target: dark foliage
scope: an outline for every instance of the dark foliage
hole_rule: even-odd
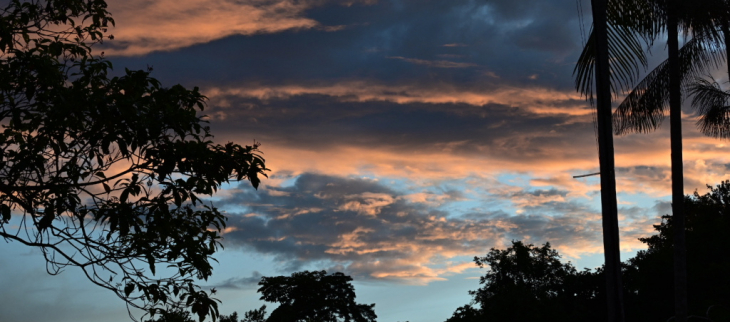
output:
[[[730,231],[730,181],[725,181],[715,187],[708,186],[709,192],[703,195],[695,192],[693,196],[687,196],[685,200],[686,222],[688,286],[688,309],[690,315],[705,317],[709,316],[714,321],[730,321],[730,259],[727,247],[730,237],[727,232]],[[625,275],[627,292],[634,300],[632,314],[641,320],[650,321],[665,321],[672,316],[673,290],[671,265],[672,261],[673,233],[672,216],[662,216],[662,224],[654,226],[659,234],[639,239],[648,245],[648,250],[638,252],[637,256],[628,260]]]
[[[569,263],[561,264],[559,254],[546,243],[542,248],[517,242],[505,250],[492,249],[485,257],[475,257],[475,261],[480,267],[489,266],[489,270],[480,280],[481,288],[470,292],[473,297],[472,303],[458,308],[447,322],[506,321],[597,321],[604,320],[606,315],[605,294],[605,280],[602,269],[578,271]],[[715,187],[708,186],[711,192],[701,195],[697,192],[685,199],[688,266],[688,303],[690,320],[730,321],[730,255],[726,248],[730,241],[730,182],[725,181]],[[673,236],[672,215],[662,216],[661,224],[654,226],[658,234],[640,240],[647,244],[648,248],[625,262],[622,266],[627,319],[633,321],[666,321],[674,316],[673,253]]]
[[[258,291],[262,294],[261,300],[279,303],[279,307],[273,311],[267,320],[269,322],[297,322],[301,321],[334,322],[340,321],[375,322],[377,317],[373,310],[374,304],[359,304],[354,301],[356,297],[354,288],[350,283],[353,279],[339,272],[329,275],[324,271],[305,271],[295,273],[291,276],[263,277]]]
[[[178,308],[177,309],[173,309],[162,312],[158,315],[156,319],[150,319],[145,322],[194,322],[189,312]]]
[[[605,298],[599,298],[599,287],[605,284],[605,278],[589,271],[578,271],[569,263],[561,263],[559,254],[547,243],[541,247],[516,241],[506,250],[493,249],[484,257],[475,257],[476,264],[480,267],[489,266],[487,274],[480,278],[481,289],[469,292],[473,297],[473,303],[459,308],[447,322],[488,321],[583,321],[587,318],[601,320],[601,313],[605,313]]]
[[[244,315],[244,319],[241,320],[241,322],[265,322],[266,320],[265,315],[266,317],[266,305],[263,305],[261,308],[253,310],[247,311]]]
[[[234,311],[232,314],[228,315],[220,315],[219,318],[219,322],[239,322],[238,315],[238,313]]]
[[[91,282],[113,291],[128,304],[152,312],[163,312],[165,308],[186,306],[202,320],[207,315],[217,316],[217,302],[193,283],[197,279],[206,279],[212,274],[211,257],[219,246],[220,232],[225,225],[225,218],[212,204],[203,202],[199,197],[211,195],[227,181],[248,179],[255,188],[265,170],[264,161],[257,153],[257,145],[215,144],[204,119],[196,113],[204,108],[206,98],[195,88],[190,90],[179,85],[164,87],[146,71],[126,70],[122,76],[110,77],[112,63],[92,51],[92,45],[113,37],[104,35],[114,22],[104,0],[12,0],[0,13],[0,234],[6,241],[17,242],[41,250],[47,260],[49,273],[56,274],[69,266],[81,269]],[[159,267],[167,268],[162,276],[156,276]]]
[[[264,305],[258,309],[251,310],[245,313],[243,319],[239,320],[238,313],[234,311],[231,315],[221,315],[219,321],[220,322],[265,322],[266,320],[265,315],[266,317],[266,305]]]

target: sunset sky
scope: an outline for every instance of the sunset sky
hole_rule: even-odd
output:
[[[467,292],[479,288],[478,277],[486,272],[473,264],[472,257],[485,255],[491,247],[506,248],[512,240],[551,245],[579,268],[600,266],[603,261],[598,177],[572,178],[599,171],[592,108],[574,89],[572,72],[591,23],[589,0],[361,0],[111,0],[110,10],[118,25],[109,31],[116,39],[96,48],[112,61],[116,70],[154,68],[153,75],[167,85],[198,86],[209,99],[207,114],[217,142],[260,143],[271,174],[256,191],[247,182],[228,185],[212,199],[230,217],[212,279],[200,283],[219,290],[222,315],[261,307],[256,284],[262,276],[287,275],[300,270],[340,271],[353,277],[359,303],[374,303],[378,321],[442,322],[471,299]],[[130,321],[122,301],[95,286],[71,267],[59,276],[47,276],[40,252],[0,241],[0,321],[111,322]],[[644,247],[637,239],[651,234],[661,215],[670,213],[669,121],[654,134],[635,134],[615,139],[622,261]],[[685,190],[688,194],[730,178],[730,150],[727,142],[704,137],[695,129],[695,115],[686,103],[684,126]],[[651,68],[665,58],[663,39],[652,50]],[[720,82],[728,81],[721,71],[715,75]]]

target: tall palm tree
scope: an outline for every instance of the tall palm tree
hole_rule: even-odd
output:
[[[594,29],[587,47],[592,54],[595,71],[596,105],[597,109],[596,116],[601,182],[601,195],[604,249],[608,316],[608,320],[612,322],[624,321],[624,311],[621,276],[619,234],[614,165],[613,135],[611,114],[612,76],[622,78],[626,80],[630,79],[638,65],[617,65],[618,73],[613,73],[609,64],[609,56],[620,57],[622,62],[627,62],[632,58],[636,58],[646,65],[646,60],[640,45],[635,42],[631,31],[615,23],[610,26],[620,26],[616,28],[609,28],[607,0],[592,0],[592,9],[594,24]],[[592,102],[593,69],[585,73],[588,77],[581,82]],[[618,39],[634,45],[627,50],[620,47],[610,45]],[[613,10],[613,17],[615,22],[618,10]],[[581,58],[588,57],[585,50]]]
[[[607,19],[607,0],[592,0],[592,10],[594,22],[595,43],[595,64],[597,103],[596,121],[599,151],[599,162],[601,177],[601,194],[603,235],[607,292],[608,318],[609,322],[624,322],[624,314],[620,265],[620,255],[618,221],[614,164],[613,135],[611,117],[611,97]]]
[[[671,157],[672,203],[673,220],[675,229],[674,242],[674,272],[675,304],[675,317],[677,322],[685,322],[687,318],[686,244],[685,237],[685,224],[683,178],[682,138],[681,119],[681,93],[678,52],[679,48],[678,37],[677,0],[667,0],[667,23],[669,78],[670,139]]]
[[[682,83],[688,83],[693,73],[706,72],[708,67],[719,65],[720,58],[709,49],[717,39],[717,20],[711,18],[713,12],[722,12],[721,2],[715,1],[705,1],[686,6],[686,2],[671,0],[665,2],[666,21],[668,42],[668,58],[659,75],[649,75],[663,77],[645,79],[655,88],[660,86],[669,93],[668,100],[670,120],[671,170],[672,188],[672,208],[674,227],[674,266],[675,312],[676,321],[686,321],[688,313],[685,228],[682,147],[681,108]],[[630,94],[626,105],[621,104],[616,111],[617,133],[640,132],[655,129],[660,123],[665,111],[667,95],[660,95],[655,91],[647,91],[638,86],[641,99],[637,100]],[[678,40],[678,30],[680,26],[687,33],[692,32],[693,41],[681,57]]]

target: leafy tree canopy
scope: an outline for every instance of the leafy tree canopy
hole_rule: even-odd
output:
[[[186,311],[179,308],[174,309],[162,312],[158,315],[156,319],[150,319],[145,322],[194,322],[190,315],[190,313]],[[222,319],[219,321],[223,321]]]
[[[281,305],[273,311],[267,320],[269,322],[297,322],[301,321],[334,322],[343,321],[348,322],[352,321],[359,322],[375,322],[377,317],[373,310],[374,304],[369,305],[356,303],[354,287],[350,283],[352,278],[339,272],[329,275],[324,271],[305,271],[295,273],[290,276],[263,277],[258,292],[262,293],[261,299],[268,302],[275,302]]]
[[[561,263],[559,254],[547,243],[540,247],[516,241],[506,250],[492,249],[485,257],[475,257],[476,265],[490,268],[480,279],[481,289],[469,292],[473,297],[472,303],[458,308],[446,322],[507,321],[599,321],[606,318],[605,293],[605,279],[603,269],[578,271],[569,263]],[[730,257],[726,255],[730,237],[730,181],[725,181],[714,187],[708,186],[709,192],[703,195],[697,192],[685,198],[687,247],[688,259],[688,304],[690,319],[730,322]],[[638,321],[666,321],[674,316],[673,257],[674,229],[672,216],[665,215],[660,224],[653,226],[658,234],[639,239],[649,247],[623,263],[622,270],[627,319]]]
[[[478,267],[488,266],[489,270],[480,279],[481,288],[469,292],[473,297],[472,305],[468,305],[458,308],[448,322],[491,321],[580,321],[586,316],[576,314],[572,309],[579,306],[582,313],[598,298],[595,283],[605,284],[605,281],[596,279],[589,271],[578,272],[570,263],[561,263],[559,254],[547,243],[540,247],[513,240],[512,246],[504,250],[492,248],[486,256],[473,258]]]
[[[201,320],[207,315],[217,316],[217,302],[193,283],[197,279],[206,279],[212,274],[211,257],[220,245],[221,229],[225,227],[225,217],[211,204],[200,199],[212,194],[229,180],[249,180],[255,188],[265,170],[264,160],[257,152],[258,145],[215,144],[205,120],[196,113],[205,107],[205,98],[196,87],[191,90],[179,85],[164,87],[146,71],[127,70],[120,76],[111,77],[112,63],[91,50],[93,45],[114,37],[105,34],[114,21],[104,0],[12,0],[0,13],[0,203],[0,234],[6,241],[17,242],[41,250],[47,260],[49,273],[54,274],[69,266],[80,268],[91,282],[114,292],[128,304],[154,313],[174,304],[188,306]]]
[[[691,196],[685,197],[688,288],[688,308],[689,314],[718,321],[730,321],[730,277],[727,273],[730,269],[730,259],[727,248],[730,239],[728,233],[730,229],[730,181],[724,181],[714,187],[708,185],[709,192],[701,195],[697,191]],[[672,267],[674,238],[673,216],[662,216],[662,222],[654,227],[658,234],[640,240],[647,244],[648,248],[627,261],[624,273],[627,293],[635,309],[634,316],[643,320],[660,318],[666,320],[672,316],[673,286],[671,282],[673,275]]]
[[[221,315],[219,321],[222,322],[266,322],[266,305],[264,305],[258,309],[251,310],[245,313],[243,319],[239,320],[238,313],[234,311],[231,315]]]

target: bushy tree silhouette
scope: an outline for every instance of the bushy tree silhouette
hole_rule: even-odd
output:
[[[377,317],[373,310],[374,304],[359,304],[354,301],[356,297],[354,287],[350,284],[352,278],[339,272],[329,275],[324,271],[305,271],[295,273],[290,276],[263,277],[258,291],[262,294],[261,299],[270,302],[280,303],[279,307],[273,311],[267,320],[269,322],[297,322],[301,321],[334,322],[343,321],[348,322],[352,321],[359,322],[375,322]]]
[[[220,232],[225,225],[225,218],[212,204],[203,202],[199,197],[212,194],[229,180],[248,179],[255,188],[265,171],[264,160],[257,153],[258,145],[214,144],[209,129],[197,111],[204,109],[206,97],[195,88],[191,90],[179,85],[165,88],[146,71],[126,70],[122,76],[110,77],[111,62],[92,52],[92,46],[112,36],[105,33],[114,22],[104,0],[10,0],[0,13],[0,236],[10,242],[17,242],[41,250],[47,261],[49,272],[55,275],[68,266],[77,267],[95,284],[113,291],[130,305],[155,313],[169,307],[188,306],[201,320],[207,315],[217,315],[217,302],[193,283],[197,279],[206,279],[212,274],[211,257],[219,246]],[[163,276],[155,276],[158,266],[168,267]]]
[[[686,224],[688,287],[688,315],[705,317],[709,314],[714,321],[730,321],[730,277],[727,273],[730,269],[730,259],[727,255],[727,245],[730,239],[727,233],[730,229],[730,181],[725,181],[714,187],[708,186],[709,192],[701,195],[697,192],[685,198]],[[672,271],[666,268],[671,266],[673,258],[674,230],[674,216],[665,215],[660,224],[655,226],[657,234],[640,240],[648,245],[648,250],[638,252],[636,256],[627,261],[625,268],[626,290],[635,303],[634,316],[640,320],[667,319],[672,316]]]
[[[244,314],[244,318],[239,321],[238,314],[235,310],[232,314],[228,315],[221,315],[219,321],[222,322],[266,322],[266,305],[263,305],[261,308],[248,311]]]
[[[606,317],[605,295],[599,297],[599,289],[605,290],[605,278],[601,275],[587,271],[578,271],[569,263],[561,263],[559,253],[552,249],[549,243],[539,247],[513,240],[513,245],[505,250],[493,249],[484,257],[475,257],[476,264],[480,267],[488,266],[489,270],[480,279],[481,289],[469,292],[473,297],[472,305],[461,306],[447,322],[494,321],[585,321],[592,319],[600,320]]]
[[[473,297],[472,303],[458,308],[446,322],[507,321],[598,321],[606,319],[604,269],[578,271],[569,263],[561,263],[559,254],[547,244],[538,247],[517,241],[506,250],[492,249],[485,257],[475,257],[475,262],[481,267],[489,267],[489,271],[480,279],[481,289],[469,292]],[[708,186],[709,192],[702,195],[697,192],[685,198],[688,259],[688,319],[709,320],[716,322],[730,321],[730,258],[727,249],[730,240],[730,181],[725,181],[714,187]],[[649,247],[622,264],[622,277],[627,321],[666,321],[676,315],[674,304],[674,236],[675,230],[673,216],[665,215],[660,224],[654,226],[657,234],[639,239]]]
[[[190,313],[186,311],[178,308],[162,312],[154,319],[147,320],[146,322],[195,322],[190,315]]]

